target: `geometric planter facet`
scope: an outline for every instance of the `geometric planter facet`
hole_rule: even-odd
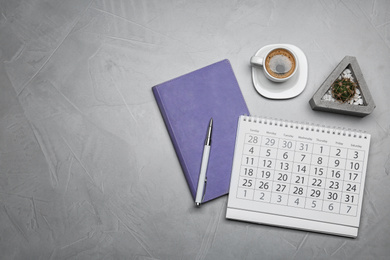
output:
[[[363,117],[371,113],[375,109],[375,104],[373,100],[360,68],[355,57],[350,56],[346,56],[338,65],[322,84],[309,102],[313,110],[325,111],[330,112],[350,115]],[[334,99],[331,95],[331,88],[336,79],[347,78],[355,82],[356,88],[355,96],[349,102],[342,103]]]

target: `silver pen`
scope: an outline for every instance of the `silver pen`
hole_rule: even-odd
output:
[[[209,124],[207,134],[204,145],[203,153],[200,172],[199,177],[196,195],[195,202],[196,206],[200,206],[204,198],[205,192],[205,187],[207,182],[207,178],[206,174],[208,165],[210,151],[211,145],[211,139],[213,123],[213,119],[211,118],[209,122]]]

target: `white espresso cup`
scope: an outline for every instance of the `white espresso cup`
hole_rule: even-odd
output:
[[[298,68],[298,60],[295,54],[291,49],[284,47],[275,47],[268,51],[263,57],[255,56],[251,57],[250,61],[252,65],[258,66],[262,66],[266,77],[270,80],[276,82],[283,82],[293,77],[296,72]]]

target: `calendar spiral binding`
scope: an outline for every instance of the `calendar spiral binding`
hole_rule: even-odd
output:
[[[365,132],[356,129],[352,129],[348,128],[348,129],[340,127],[334,127],[316,124],[314,124],[307,122],[303,122],[284,120],[275,118],[265,117],[253,116],[243,115],[242,117],[244,121],[263,124],[274,125],[287,128],[292,128],[304,130],[308,131],[325,133],[329,134],[346,136],[356,138],[360,138],[367,139],[369,134]]]

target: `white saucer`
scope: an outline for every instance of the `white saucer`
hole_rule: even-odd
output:
[[[271,44],[263,47],[256,52],[255,56],[263,57],[271,48],[280,47],[285,47],[289,48],[294,51],[298,59],[298,69],[294,76],[285,82],[279,83],[274,82],[266,78],[264,74],[263,68],[259,66],[252,66],[252,79],[254,86],[258,93],[267,98],[274,99],[286,99],[295,97],[302,93],[306,86],[307,81],[308,77],[308,65],[306,56],[301,49],[293,45],[287,44]]]

